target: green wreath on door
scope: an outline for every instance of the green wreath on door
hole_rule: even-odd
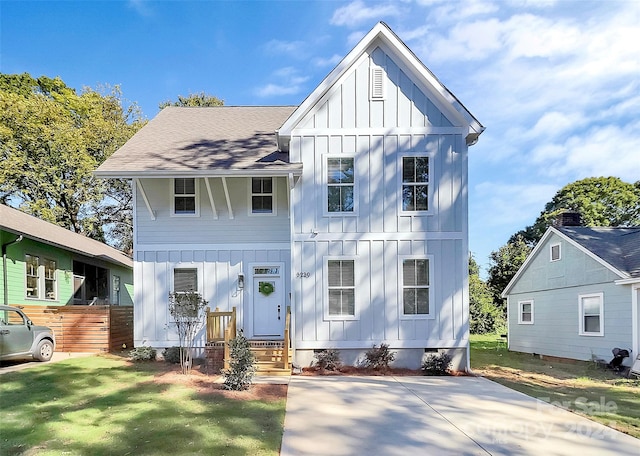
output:
[[[259,292],[265,296],[268,296],[274,292],[275,290],[273,283],[269,282],[259,282]]]

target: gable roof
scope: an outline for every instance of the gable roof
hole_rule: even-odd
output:
[[[560,232],[609,264],[619,271],[624,273],[633,278],[640,277],[640,227],[558,227]]]
[[[112,263],[132,269],[133,265],[132,259],[120,251],[107,245],[48,222],[42,220],[0,203],[0,229],[40,242],[89,257],[97,258]]]
[[[302,165],[289,163],[288,155],[278,151],[275,139],[275,131],[296,108],[291,106],[223,106],[219,107],[166,107],[99,167],[93,174],[100,177],[128,178],[142,176],[151,177],[195,175],[214,176],[223,172],[224,176],[258,174],[262,171],[271,175],[301,175]]]
[[[423,82],[425,86],[432,88],[431,92],[440,106],[467,128],[466,141],[468,146],[474,144],[485,128],[480,123],[466,108],[436,77],[392,30],[383,22],[378,22],[367,34],[342,60],[325,78],[286,121],[278,131],[278,144],[281,150],[287,150],[289,139],[294,128],[347,71],[354,65],[357,60],[375,44],[383,44],[410,70],[415,78]]]
[[[505,298],[527,268],[532,260],[544,246],[553,233],[557,235],[588,255],[616,274],[622,279],[640,279],[640,227],[592,227],[567,226],[563,227],[549,227],[545,233],[501,294]]]

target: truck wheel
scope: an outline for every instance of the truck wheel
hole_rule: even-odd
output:
[[[54,347],[51,341],[45,339],[41,341],[38,345],[33,357],[42,362],[45,362],[50,360],[52,356],[54,351]]]

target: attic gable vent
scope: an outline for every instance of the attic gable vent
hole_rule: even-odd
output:
[[[370,70],[370,96],[371,100],[384,100],[384,72],[383,68],[379,67],[372,67]]]

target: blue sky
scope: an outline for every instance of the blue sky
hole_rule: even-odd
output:
[[[59,76],[72,87],[120,84],[124,97],[139,104],[146,118],[156,116],[159,102],[202,91],[221,97],[227,105],[298,105],[367,31],[383,19],[432,71],[488,129],[470,150],[470,248],[481,265],[487,267],[489,253],[504,244],[512,233],[532,223],[557,190],[575,180],[595,176],[617,176],[630,183],[640,179],[640,1],[501,0],[448,1],[444,0],[348,1],[62,1],[0,1],[0,72]]]

